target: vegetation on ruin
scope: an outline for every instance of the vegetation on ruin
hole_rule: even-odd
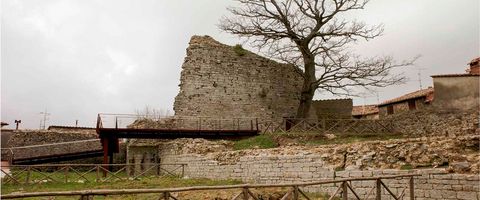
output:
[[[236,54],[236,55],[241,56],[243,56],[247,53],[247,49],[246,51],[242,46],[243,45],[238,44],[234,46],[233,49]]]
[[[252,137],[250,138],[237,141],[235,141],[234,145],[234,149],[236,150],[249,149],[253,149],[255,148],[260,149],[273,148],[278,147],[278,145],[273,138],[269,135],[260,135],[258,136]]]
[[[400,134],[344,134],[336,135],[336,137],[331,139],[326,138],[324,135],[316,133],[310,132],[285,132],[287,133],[278,132],[276,133],[262,134],[262,135],[240,140],[234,142],[233,150],[256,149],[265,149],[278,147],[282,145],[292,144],[307,145],[311,146],[320,145],[343,144],[348,144],[357,142],[372,141],[378,141],[394,139],[400,139],[405,137]]]

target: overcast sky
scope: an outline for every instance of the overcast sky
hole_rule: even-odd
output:
[[[223,43],[233,45],[242,42],[237,37],[220,31],[217,27],[220,17],[228,14],[225,8],[234,4],[229,0],[141,0],[1,0],[1,120],[8,123],[13,129],[15,119],[22,119],[22,128],[38,128],[41,117],[39,113],[47,109],[50,115],[47,125],[74,125],[77,119],[80,126],[94,126],[97,113],[131,113],[148,105],[153,108],[171,110],[177,92],[181,67],[191,35],[209,35]],[[356,47],[357,53],[367,56],[382,55],[391,55],[399,60],[411,58],[419,54],[423,55],[417,62],[417,66],[404,70],[410,81],[403,85],[378,89],[378,96],[381,101],[419,89],[417,68],[421,68],[421,80],[424,88],[432,85],[431,74],[462,73],[471,59],[479,55],[479,0],[372,0],[364,11],[359,12],[357,18],[371,24],[385,23],[384,36],[367,43],[361,43]],[[354,98],[354,104],[377,103],[377,94],[370,94],[363,98]],[[331,98],[331,96],[319,94],[316,98]]]

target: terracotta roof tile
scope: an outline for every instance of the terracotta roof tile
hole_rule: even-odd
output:
[[[51,125],[53,126],[49,126],[48,129],[48,130],[56,128],[65,129],[95,129],[97,128],[89,127],[83,127],[67,126],[63,126]]]
[[[468,73],[470,74],[450,74],[434,75],[430,76],[434,78],[437,77],[457,77],[472,76],[480,76],[480,74],[472,74]]]
[[[432,97],[432,96],[434,92],[434,88],[432,87],[428,87],[430,88],[420,90],[406,94],[396,98],[388,100],[378,105],[378,106],[382,106],[398,102],[405,101],[410,99],[414,99],[422,97],[426,97],[427,99],[431,100],[433,99],[428,97]]]

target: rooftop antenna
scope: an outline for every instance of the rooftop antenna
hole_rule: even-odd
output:
[[[46,108],[44,112],[42,112],[38,113],[43,115],[43,125],[42,123],[42,119],[40,122],[40,129],[45,129],[46,127],[46,122],[48,118],[47,117],[52,113],[48,113],[47,110]]]
[[[16,120],[14,121],[16,124],[16,129],[14,130],[18,130],[19,126],[19,125],[21,122],[21,120]]]
[[[416,65],[415,65],[417,68],[417,73],[419,85],[419,88],[420,90],[424,88],[423,87],[421,77],[422,77],[421,72],[423,70],[425,70],[425,68],[421,68],[420,66]]]

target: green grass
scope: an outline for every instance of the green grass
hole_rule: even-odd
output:
[[[253,137],[250,138],[237,141],[234,144],[234,149],[237,150],[248,149],[261,148],[259,149],[274,148],[278,146],[278,145],[273,139],[271,136],[267,135],[261,135]]]
[[[243,184],[241,181],[232,179],[220,180],[214,180],[202,178],[190,179],[186,179],[175,177],[146,177],[136,180],[120,180],[109,182],[89,182],[81,183],[75,182],[63,183],[51,182],[36,184],[1,184],[1,194],[7,194],[15,192],[22,192],[20,193],[30,192],[64,191],[75,190],[105,189],[146,188],[172,188],[177,187],[200,186],[223,185]],[[141,196],[146,198],[155,194],[148,194],[144,195],[134,195],[110,196],[115,199],[130,199],[128,198],[137,199]],[[73,197],[69,198],[65,197],[55,199],[78,199],[78,197]]]
[[[404,164],[406,165],[403,165],[399,168],[402,170],[409,170],[413,169],[413,166],[409,164]]]

